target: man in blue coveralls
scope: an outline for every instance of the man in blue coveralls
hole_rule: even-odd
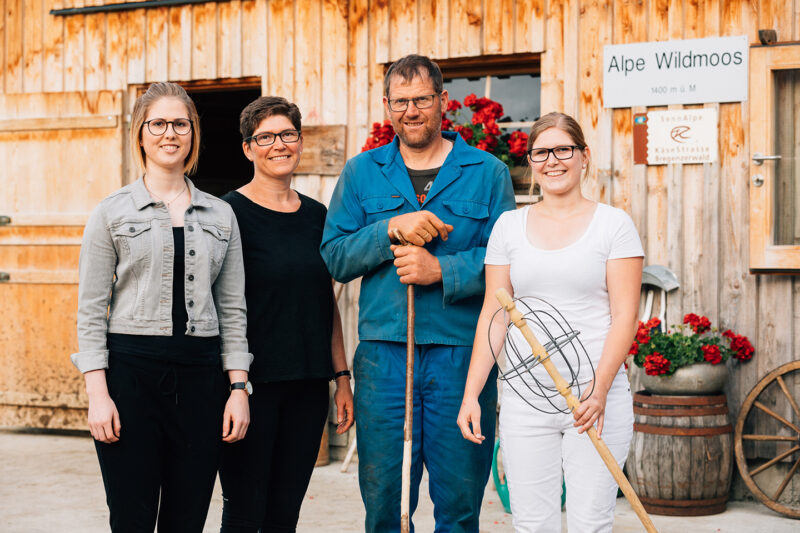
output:
[[[508,167],[490,154],[469,146],[454,132],[441,132],[442,114],[449,102],[439,67],[427,57],[411,55],[394,62],[385,76],[383,102],[397,136],[393,142],[348,160],[331,199],[321,247],[322,255],[334,279],[344,283],[363,275],[360,294],[359,337],[354,363],[360,489],[366,510],[366,532],[399,531],[404,412],[406,343],[406,284],[415,284],[415,371],[410,513],[416,508],[423,463],[428,470],[437,532],[478,532],[481,503],[492,460],[497,392],[493,373],[480,398],[485,442],[478,446],[463,439],[456,423],[464,388],[475,330],[484,295],[484,254],[492,226],[501,213],[516,207]],[[415,246],[400,246],[400,238]]]

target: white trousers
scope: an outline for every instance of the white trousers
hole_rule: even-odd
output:
[[[578,434],[572,414],[545,414],[537,411],[506,386],[500,412],[500,436],[504,467],[508,484],[514,529],[518,533],[556,533],[561,531],[561,513],[562,473],[566,484],[566,507],[568,531],[572,533],[611,532],[612,528],[618,486],[586,433]],[[602,438],[622,468],[626,459],[633,431],[633,409],[629,383],[625,374],[621,373],[616,376],[607,397]],[[528,401],[547,410],[554,410],[544,399],[527,397]],[[557,394],[556,405],[565,409],[563,398]]]

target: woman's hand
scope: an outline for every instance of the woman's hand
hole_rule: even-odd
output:
[[[581,404],[573,411],[573,415],[576,421],[573,426],[578,428],[578,434],[583,433],[597,423],[597,437],[601,436],[604,420],[604,416],[607,394],[607,390],[603,390],[593,382],[584,390],[581,399]]]
[[[480,423],[481,413],[481,408],[477,398],[469,398],[465,396],[462,403],[457,419],[457,423],[461,431],[464,438],[476,444],[480,444],[486,439],[481,433]]]
[[[223,417],[222,436],[222,440],[231,444],[244,438],[248,428],[250,420],[249,405],[247,392],[242,389],[232,390],[226,404]]]
[[[349,381],[349,376],[340,376],[336,381],[336,390],[334,396],[334,400],[337,410],[337,425],[336,433],[339,434],[345,433],[354,423],[353,405],[353,395]]]
[[[88,422],[91,434],[98,441],[105,443],[113,443],[118,441],[120,437],[121,429],[120,417],[115,404],[108,393],[98,393],[89,397]]]

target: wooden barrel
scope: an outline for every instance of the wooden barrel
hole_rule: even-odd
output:
[[[670,396],[654,395],[644,391],[634,394],[634,431],[627,462],[628,478],[647,511],[652,514],[678,516],[695,516],[715,514],[725,511],[731,483],[733,463],[732,427],[729,421],[726,395],[702,396]]]

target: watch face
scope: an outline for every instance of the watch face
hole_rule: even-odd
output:
[[[249,396],[253,394],[253,389],[252,385],[250,381],[247,381],[245,385],[245,389],[248,395]]]

